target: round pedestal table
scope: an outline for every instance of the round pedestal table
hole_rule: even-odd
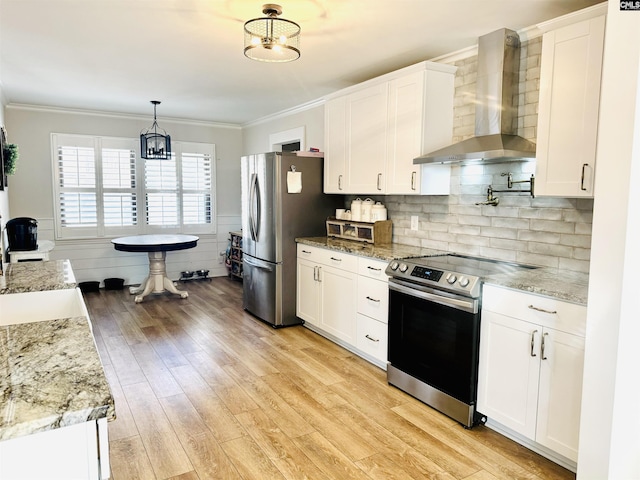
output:
[[[191,235],[173,234],[151,234],[147,235],[139,235],[116,238],[111,241],[114,245],[115,249],[119,251],[136,252],[147,252],[149,259],[149,274],[145,281],[138,287],[130,287],[130,293],[136,295],[135,302],[139,303],[143,301],[144,297],[152,293],[161,293],[165,291],[180,295],[181,298],[188,298],[188,292],[177,289],[173,281],[166,276],[166,252],[194,248],[197,244],[199,237]]]

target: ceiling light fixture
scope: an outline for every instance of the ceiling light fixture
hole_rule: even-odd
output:
[[[156,116],[156,107],[162,102],[155,100],[150,101],[154,106],[154,120],[152,125],[145,131],[141,132],[140,138],[141,146],[141,157],[145,159],[159,159],[163,160],[170,159],[171,155],[171,141],[170,137],[165,130],[158,127]],[[162,133],[158,133],[159,129]]]
[[[294,22],[277,17],[282,14],[281,6],[274,4],[264,4],[262,12],[268,17],[258,18],[247,21],[244,25],[244,55],[251,59],[266,62],[287,62],[295,60],[301,56],[299,47],[300,37],[300,26]]]

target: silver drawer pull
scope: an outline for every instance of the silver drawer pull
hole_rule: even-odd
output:
[[[369,266],[366,267],[369,269],[375,271],[381,271],[381,268],[377,268]]]
[[[535,339],[535,335],[538,331],[539,330],[534,330],[531,335],[531,344],[530,353],[531,357],[536,357],[537,355],[538,354],[534,353]]]
[[[369,296],[366,296],[366,300],[367,299],[371,301],[379,303],[380,301],[379,299],[375,299]]]
[[[330,259],[336,261],[340,262],[343,260],[341,259],[333,257],[330,257]]]
[[[381,341],[379,339],[375,339],[370,336],[367,334],[364,336],[369,340],[373,342],[377,342]]]
[[[546,310],[538,307],[532,306],[534,305],[529,305],[528,308],[530,309],[544,313],[551,314],[557,314],[557,311],[553,310],[555,311]]]
[[[301,252],[306,254],[310,254],[313,252],[305,250],[301,250]]]
[[[547,360],[547,358],[545,354],[545,339],[547,335],[549,335],[548,333],[544,333],[542,337],[541,346],[541,356],[542,360]]]

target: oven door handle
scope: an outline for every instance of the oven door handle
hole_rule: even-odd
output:
[[[473,299],[460,299],[442,296],[437,294],[424,291],[412,286],[406,286],[391,278],[388,283],[389,289],[414,297],[420,298],[429,301],[461,310],[471,313],[477,313],[477,300]]]

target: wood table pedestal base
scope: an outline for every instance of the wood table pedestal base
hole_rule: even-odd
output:
[[[139,303],[143,301],[144,297],[152,293],[162,293],[165,291],[180,295],[181,298],[188,298],[188,292],[177,289],[173,281],[166,276],[166,265],[165,261],[166,255],[165,251],[148,252],[149,260],[149,274],[145,281],[140,286],[134,287],[130,287],[130,294],[135,295],[135,303]]]

